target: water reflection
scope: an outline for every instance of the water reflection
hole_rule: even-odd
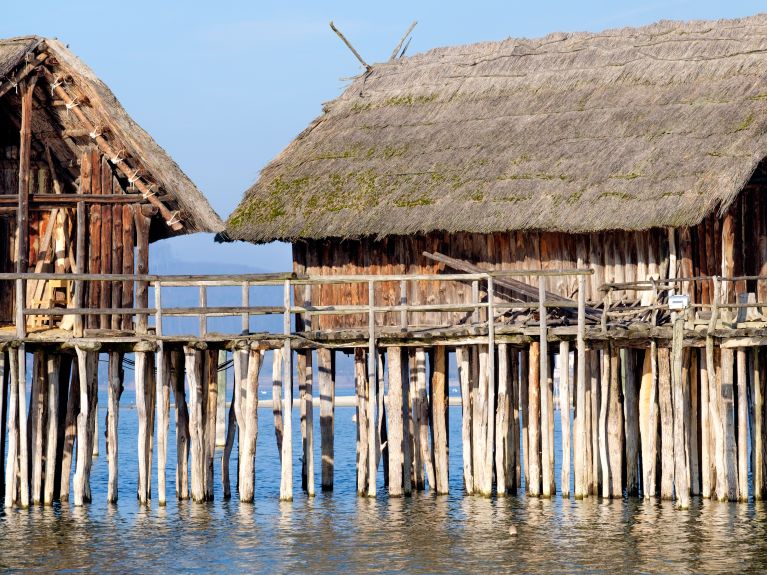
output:
[[[161,572],[282,573],[614,573],[767,572],[767,505],[763,502],[734,504],[694,499],[689,510],[676,510],[672,502],[653,500],[603,500],[593,497],[580,501],[564,499],[538,500],[522,496],[491,499],[464,496],[461,482],[460,411],[451,408],[451,494],[447,497],[418,492],[411,497],[388,499],[382,488],[377,498],[356,498],[354,482],[354,430],[349,413],[339,408],[336,438],[336,493],[305,498],[296,484],[294,503],[279,502],[278,456],[268,416],[260,419],[255,503],[240,505],[236,498],[225,502],[217,482],[216,501],[205,504],[176,501],[171,491],[167,507],[139,508],[136,502],[135,438],[127,436],[134,427],[135,412],[121,414],[120,503],[106,506],[105,458],[96,459],[93,484],[94,504],[84,508],[61,506],[0,512],[0,569],[10,572],[102,572],[131,573]],[[517,526],[518,536],[509,536],[509,526]]]

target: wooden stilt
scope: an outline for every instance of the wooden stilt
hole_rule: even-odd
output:
[[[241,462],[244,456],[244,446],[245,422],[244,407],[247,384],[248,358],[248,352],[242,349],[237,349],[233,353],[234,380],[232,406],[234,413],[236,423],[238,440],[237,485],[238,490],[239,488]]]
[[[709,391],[709,379],[712,375],[709,368],[706,350],[700,351],[700,370],[699,374],[700,388],[700,417],[701,439],[700,447],[701,465],[701,494],[704,499],[710,498],[712,491],[712,475],[711,471],[712,467],[711,446],[710,410]]]
[[[680,316],[674,320],[674,336],[672,344],[672,363],[673,431],[674,453],[674,482],[676,497],[676,507],[687,510],[690,502],[687,469],[687,456],[685,442],[685,421],[684,416],[686,408],[684,398],[683,349],[683,333],[684,319]]]
[[[529,373],[528,380],[529,384],[528,405],[529,420],[528,424],[529,438],[528,443],[530,452],[528,457],[529,475],[528,494],[534,497],[539,497],[541,493],[541,411],[540,346],[538,342],[531,342],[529,349]]]
[[[272,376],[272,396],[274,425],[277,448],[281,460],[282,454],[283,423],[282,410],[282,394],[283,350],[278,348],[273,351]]]
[[[549,378],[549,357],[547,351],[548,347],[544,337],[542,337],[540,345],[540,407],[541,429],[541,447],[542,497],[547,498],[551,497],[552,493],[551,485],[553,478],[553,467],[551,464],[551,452],[553,449],[549,432],[549,423],[550,411],[552,404],[550,400],[550,390],[548,382]]]
[[[188,466],[190,446],[189,414],[186,400],[185,387],[185,356],[182,352],[174,350],[171,355],[172,384],[174,391],[174,400],[176,412],[176,451],[177,455],[176,470],[176,495],[179,500],[189,499],[189,479]]]
[[[737,431],[738,499],[741,501],[747,501],[748,497],[748,414],[747,389],[746,348],[737,348],[737,416],[738,420]]]
[[[412,494],[413,485],[412,481],[413,477],[413,448],[412,423],[410,401],[410,378],[408,353],[403,349],[401,353],[401,368],[402,394],[403,448],[403,493],[406,497]]]
[[[305,468],[306,490],[308,496],[313,497],[315,493],[314,468],[314,428],[313,405],[313,359],[311,350],[307,350],[303,355],[305,359],[304,387],[303,404],[303,410],[304,424],[302,428],[304,440],[303,445],[303,460]],[[299,367],[301,362],[299,356]]]
[[[23,508],[29,507],[30,499],[30,479],[29,475],[30,465],[30,448],[28,428],[28,418],[26,394],[26,358],[25,345],[23,344],[17,349],[18,357],[18,380],[15,382],[18,387],[18,421],[19,437],[18,441],[19,457],[19,505]]]
[[[5,463],[7,435],[7,419],[9,395],[8,388],[10,366],[8,360],[8,355],[6,350],[0,350],[0,486],[3,490],[3,506],[4,502],[6,480]]]
[[[221,369],[218,371],[217,386],[216,425],[215,443],[216,447],[225,446],[226,440],[226,426],[227,422],[226,405],[226,370]],[[221,366],[227,363],[227,350],[218,350],[218,365]]]
[[[522,456],[522,463],[525,488],[529,491],[530,480],[529,475],[529,463],[530,459],[529,448],[529,440],[530,436],[529,423],[530,416],[529,407],[529,348],[524,348],[520,351],[519,382],[519,397],[521,424],[520,429]]]
[[[204,403],[204,415],[205,425],[204,429],[205,449],[204,455],[205,459],[205,477],[204,488],[206,501],[212,501],[214,497],[214,459],[216,443],[216,428],[218,384],[218,351],[210,350],[205,354],[206,362],[206,391]]]
[[[608,418],[610,394],[610,356],[608,351],[603,351],[601,355],[600,397],[599,430],[600,464],[602,476],[602,497],[607,498],[611,497],[612,479],[611,475],[612,469],[609,459],[608,430]]]
[[[601,448],[601,441],[602,437],[601,430],[601,373],[599,357],[600,352],[592,349],[589,353],[589,364],[591,399],[591,426],[592,448],[592,481],[591,490],[592,494],[597,495],[601,492],[602,483]]]
[[[318,369],[318,379],[320,391],[320,427],[322,460],[321,469],[321,487],[323,491],[332,491],[334,482],[334,420],[335,398],[335,350],[320,347],[317,351]],[[401,400],[401,381],[400,383],[400,402]],[[390,378],[392,368],[390,366]]]
[[[723,348],[721,349],[722,363],[722,379],[719,394],[719,402],[720,418],[722,422],[723,438],[724,492],[717,491],[717,496],[720,501],[738,501],[738,465],[737,444],[735,440],[735,389],[734,358],[732,348]]]
[[[301,489],[307,492],[307,442],[306,397],[307,363],[311,363],[311,358],[307,357],[307,351],[298,351],[296,355],[299,401],[299,424],[301,436]]]
[[[367,426],[368,437],[367,442],[368,451],[367,464],[367,489],[366,496],[375,498],[377,487],[377,469],[380,450],[380,439],[378,433],[378,416],[377,401],[378,373],[377,364],[379,355],[372,341],[368,347],[367,360]],[[371,301],[374,296],[370,294]]]
[[[590,357],[591,353],[587,350],[584,350],[584,372],[583,377],[585,382],[584,419],[583,423],[584,433],[584,497],[595,494],[594,481],[594,461],[592,429],[593,420],[592,409],[592,397]]]
[[[560,412],[562,451],[561,480],[561,492],[563,497],[570,497],[571,436],[570,429],[571,422],[570,417],[570,347],[568,341],[561,341],[559,351],[559,406]]]
[[[194,502],[201,502],[205,500],[205,447],[203,407],[202,395],[205,390],[203,371],[202,351],[189,346],[184,346],[186,374],[188,379],[189,395],[189,421],[191,464],[191,497]],[[136,370],[138,375],[138,353],[137,355]]]
[[[520,433],[520,401],[519,394],[520,376],[519,353],[516,349],[512,348],[510,357],[511,373],[511,411],[510,432],[509,436],[510,440],[510,451],[512,456],[512,460],[510,470],[513,482],[510,492],[516,495],[521,483]]]
[[[510,394],[511,380],[511,367],[509,363],[509,349],[507,344],[500,343],[497,350],[498,364],[498,384],[497,405],[495,427],[495,458],[496,480],[496,492],[498,496],[506,495],[513,479],[508,475],[510,454],[509,438],[511,402]]]
[[[673,409],[672,380],[670,362],[670,354],[668,348],[657,348],[658,362],[659,409],[661,424],[661,498],[668,500],[673,499],[673,493],[675,473],[674,441],[674,420]]]
[[[633,349],[621,349],[624,399],[625,447],[626,469],[626,490],[628,496],[637,496],[639,492],[639,422],[638,395],[636,375],[636,355]]]
[[[448,454],[448,422],[447,355],[445,346],[436,346],[434,349],[431,381],[432,401],[432,418],[435,486],[437,494],[448,494],[449,488],[448,467],[449,463]]]
[[[252,502],[254,498],[255,464],[257,435],[258,435],[258,379],[263,357],[262,351],[257,350],[251,350],[248,366],[247,379],[247,385],[244,404],[244,432],[241,436],[243,443],[243,459],[240,463],[239,493],[241,502]]]
[[[403,445],[403,392],[402,369],[402,349],[398,347],[391,347],[387,349],[389,370],[388,375],[388,423],[389,493],[390,497],[400,497],[403,493],[403,466],[404,462]]]
[[[135,391],[138,426],[137,452],[138,458],[138,476],[137,497],[140,504],[144,505],[148,503],[149,481],[148,454],[147,454],[149,426],[148,413],[146,398],[147,373],[148,369],[147,360],[148,352],[139,351],[135,352]]]
[[[283,406],[282,410],[283,428],[283,436],[281,454],[281,470],[280,501],[291,501],[293,497],[292,466],[292,418],[293,396],[293,361],[290,341],[286,340],[283,349],[281,366],[282,365]],[[285,331],[290,331],[288,326]]]
[[[48,406],[47,437],[45,443],[45,482],[43,500],[47,506],[53,503],[54,489],[56,474],[56,455],[58,451],[59,423],[59,367],[61,363],[61,356],[57,354],[50,354],[47,359],[45,367],[47,372],[48,396]]]
[[[224,446],[224,450],[222,456],[222,467],[221,469],[223,493],[225,499],[231,499],[231,488],[230,469],[231,455],[238,426],[235,408],[236,402],[238,382],[234,381],[232,397],[229,408]],[[238,362],[237,351],[233,355],[233,363]],[[219,384],[219,393],[221,393],[221,387]],[[225,394],[226,386],[224,386],[224,396]]]
[[[610,497],[619,498],[623,496],[622,485],[622,476],[624,447],[623,436],[624,431],[623,410],[621,399],[621,384],[620,379],[621,369],[618,349],[612,344],[610,348],[609,389],[607,425],[608,457],[610,469]]]
[[[481,396],[482,416],[480,428],[480,440],[483,444],[480,480],[478,491],[481,495],[488,497],[492,495],[493,468],[494,418],[494,384],[491,380],[490,373],[490,365],[489,348],[480,345],[479,352],[479,386],[482,391]]]
[[[122,367],[122,354],[118,352],[109,352],[109,376],[108,389],[107,440],[108,480],[107,503],[116,503],[118,499],[118,434],[119,412],[119,403],[122,392],[124,373]]]
[[[689,396],[690,400],[689,405],[689,431],[687,435],[689,442],[689,451],[690,487],[692,495],[700,495],[700,483],[699,448],[698,436],[699,406],[699,381],[698,350],[694,349],[689,349]]]
[[[574,480],[574,493],[575,499],[582,499],[588,496],[588,488],[587,473],[588,463],[586,445],[587,447],[586,388],[586,358],[585,347],[582,347],[579,341],[576,357],[576,375],[574,433],[574,456],[573,460]]]
[[[8,448],[5,475],[5,508],[12,508],[17,502],[18,482],[19,436],[19,355],[16,349],[11,348],[8,354],[10,369],[10,382],[8,428]]]
[[[462,415],[462,454],[464,487],[467,494],[473,494],[474,484],[472,466],[472,415],[470,370],[469,359],[469,350],[465,347],[461,346],[456,348],[456,362],[461,393]]]
[[[644,351],[644,356],[638,402],[639,432],[641,443],[642,490],[644,498],[649,498],[655,495],[656,476],[658,409],[657,402],[657,347],[655,342],[651,340],[651,347]]]
[[[357,400],[357,408],[356,412],[357,420],[357,491],[358,495],[365,495],[367,491],[368,469],[367,459],[368,455],[368,411],[367,407],[368,393],[367,377],[368,379],[365,351],[360,348],[356,348],[354,353]]]
[[[483,477],[486,445],[485,436],[483,435],[482,420],[486,405],[486,387],[481,385],[479,358],[479,346],[472,346],[469,350],[469,368],[472,414],[471,420],[472,426],[472,458],[473,480],[474,484],[472,493],[480,492]]]
[[[61,502],[65,502],[69,500],[70,488],[70,478],[72,469],[75,441],[77,433],[77,422],[80,410],[80,388],[79,361],[73,361],[69,386],[62,457],[62,462],[60,480],[60,489],[59,498]]]
[[[548,356],[549,360],[548,367],[548,375],[546,379],[547,389],[548,415],[547,424],[542,427],[548,431],[548,439],[550,448],[548,452],[548,462],[550,482],[549,487],[550,496],[553,496],[556,492],[555,461],[555,454],[554,423],[555,418],[554,413],[554,386],[555,354],[551,353]]]
[[[765,461],[764,452],[765,446],[764,405],[765,383],[762,347],[754,347],[753,352],[753,431],[754,439],[752,443],[753,460],[754,496],[756,500],[763,500],[766,494],[765,489]],[[705,473],[706,467],[703,467]]]
[[[30,417],[29,421],[30,433],[31,477],[31,498],[33,504],[40,504],[42,500],[45,436],[44,423],[46,418],[47,394],[47,360],[44,352],[38,351],[32,355],[33,363],[32,386],[30,396]]]
[[[169,423],[170,407],[171,369],[170,353],[165,350],[161,341],[157,357],[157,399],[156,403],[158,446],[158,459],[157,463],[158,481],[158,502],[160,506],[166,505],[166,480],[167,450]]]
[[[74,479],[74,505],[79,506],[89,502],[90,488],[90,470],[92,458],[92,436],[93,428],[91,416],[95,405],[93,382],[93,371],[95,367],[93,359],[97,352],[88,351],[79,347],[76,348],[80,385],[80,410],[77,420],[77,454],[76,469]]]

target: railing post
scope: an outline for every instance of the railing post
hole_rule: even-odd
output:
[[[404,280],[400,280],[400,306],[406,306],[408,301],[407,292],[407,281],[403,279]],[[400,312],[400,327],[402,331],[406,331],[408,326],[408,314],[406,309],[402,309]]]
[[[249,282],[245,281],[242,285],[242,308],[250,307],[249,298]],[[250,316],[248,312],[244,312],[242,315],[242,324],[241,326],[243,335],[248,334],[250,325]]]
[[[163,336],[162,323],[162,306],[161,285],[161,281],[158,280],[153,283],[154,287],[155,311],[155,332],[158,337]]]
[[[25,280],[18,278],[15,283],[16,295],[16,327],[17,337],[22,338],[26,337],[26,317],[24,313],[26,294],[25,295],[26,288],[26,284]]]
[[[377,421],[376,416],[377,378],[377,355],[375,341],[375,313],[374,309],[375,285],[373,280],[368,280],[368,359],[368,393],[367,404],[368,416],[367,420],[368,428],[368,497],[376,497],[377,457]]]
[[[204,310],[207,306],[207,288],[203,285],[199,285],[199,307],[203,308],[200,313],[199,320],[199,327],[200,337],[205,337],[207,334],[207,316]]]

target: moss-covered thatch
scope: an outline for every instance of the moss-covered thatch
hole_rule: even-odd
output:
[[[62,76],[69,75],[79,91],[88,99],[88,105],[81,108],[93,124],[109,131],[115,147],[120,147],[139,163],[142,168],[159,187],[159,197],[170,210],[180,210],[184,226],[179,233],[204,232],[220,232],[223,228],[223,222],[211,207],[206,198],[166,152],[130,117],[106,85],[60,41],[30,36],[0,40],[0,88],[9,81],[14,71],[23,67],[27,59],[32,59],[35,53],[45,50],[55,58],[59,72]],[[60,107],[57,111],[49,110],[50,119],[55,120],[58,113],[60,122],[56,129],[61,129],[70,119],[66,109]],[[155,239],[175,234],[168,226],[157,227]]]
[[[517,39],[438,49],[401,60],[375,65],[370,74],[358,78],[340,97],[326,105],[325,112],[268,165],[227,222],[226,238],[260,242],[306,238],[378,236],[422,233],[435,230],[479,232],[534,229],[576,232],[695,224],[713,210],[726,208],[747,182],[757,163],[767,155],[767,14],[742,19],[687,23],[664,21],[645,27],[610,30],[600,33],[553,34],[537,40]]]

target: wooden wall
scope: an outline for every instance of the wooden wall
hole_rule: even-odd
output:
[[[423,256],[424,251],[437,252],[472,263],[484,270],[572,269],[581,265],[595,270],[587,283],[587,301],[602,302],[599,285],[669,277],[669,263],[676,258],[675,277],[714,275],[767,274],[767,205],[759,187],[747,187],[725,215],[712,214],[697,226],[672,230],[657,228],[634,232],[620,231],[579,234],[528,231],[487,234],[460,233],[456,234],[436,233],[420,236],[395,236],[383,239],[303,241],[293,245],[294,271],[301,274],[330,275],[427,273],[434,274],[454,271]],[[410,303],[454,303],[471,301],[471,286],[457,282],[410,282],[407,296]],[[296,300],[310,299],[316,305],[353,304],[368,303],[367,285],[347,285],[314,286],[309,294],[297,288]],[[367,319],[361,316],[317,318],[312,327],[335,328],[361,326]],[[547,290],[570,297],[576,293],[576,277],[548,277]],[[376,304],[397,304],[400,297],[399,284],[381,283],[376,290]],[[414,325],[436,325],[453,322],[456,317],[437,313],[411,314],[409,322]],[[709,303],[712,289],[709,281],[686,286],[694,301]],[[759,291],[760,301],[767,301],[767,286],[743,281],[731,292]],[[628,302],[641,298],[643,293],[632,290],[614,294]],[[378,319],[381,324],[398,325],[399,315]],[[725,249],[730,249],[732,261],[722,264],[724,227]],[[536,286],[538,280],[531,276],[518,278]]]

